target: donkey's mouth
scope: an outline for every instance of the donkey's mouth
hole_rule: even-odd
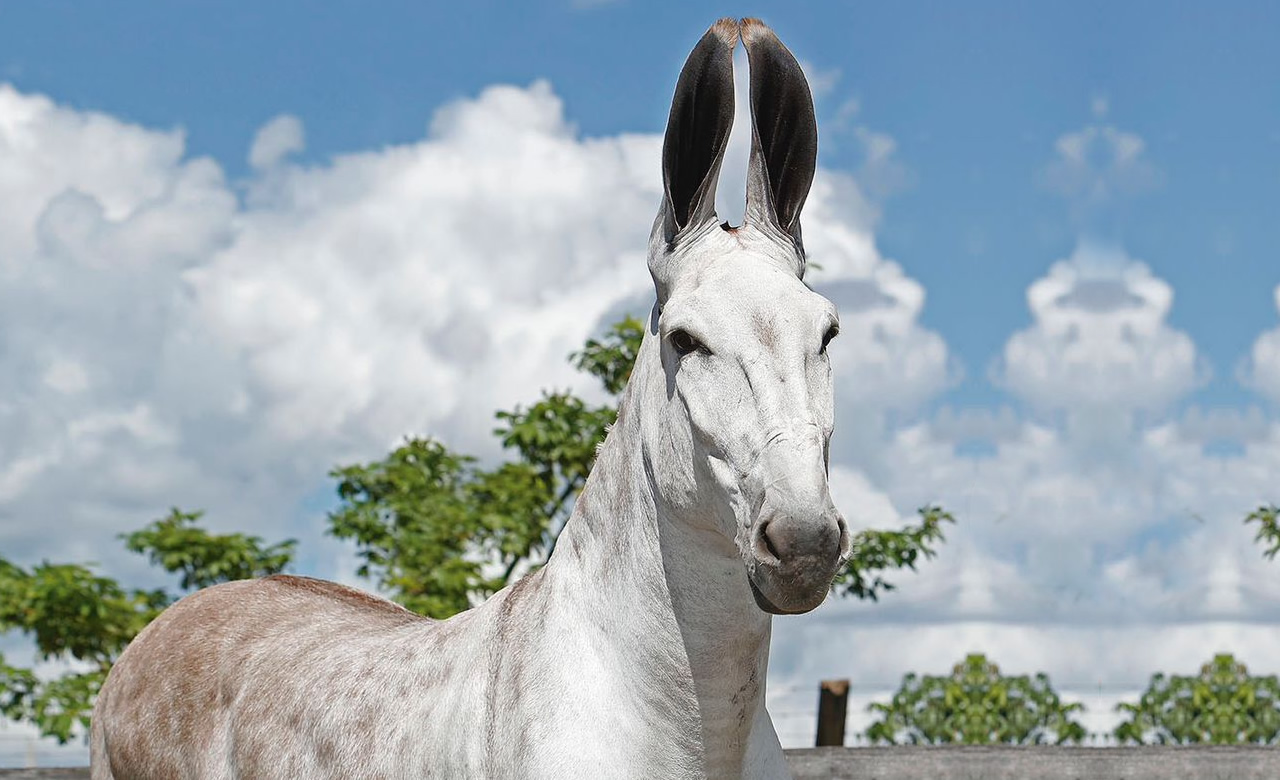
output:
[[[765,596],[750,577],[748,577],[749,584],[755,601],[759,608],[768,613],[777,615],[794,614],[799,614],[796,612],[784,610],[776,605]]]
[[[795,615],[807,613],[813,609],[816,605],[812,606],[808,606],[796,609],[786,609],[777,605],[765,595],[756,584],[752,578],[748,575],[748,580],[755,602],[759,608],[768,613],[776,615]]]

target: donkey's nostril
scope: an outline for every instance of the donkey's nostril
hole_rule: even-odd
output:
[[[761,525],[756,535],[755,550],[757,557],[768,563],[776,564],[781,562],[781,556],[773,541],[769,535],[769,521],[765,521]]]
[[[774,558],[781,559],[781,555],[775,546],[772,539],[771,539],[766,530],[762,535],[763,541],[768,551]]]
[[[845,555],[851,539],[842,518],[837,515],[801,519],[788,516],[772,516],[761,521],[754,535],[753,546],[754,553],[758,560],[772,566],[808,565],[803,562],[812,560],[833,561]]]

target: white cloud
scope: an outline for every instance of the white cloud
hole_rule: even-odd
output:
[[[890,529],[901,527],[903,519],[889,497],[875,486],[864,472],[843,464],[834,464],[830,470],[830,482],[832,497],[849,524],[850,529],[855,532],[868,528]]]
[[[1140,411],[1159,413],[1204,381],[1207,369],[1198,361],[1192,339],[1165,324],[1173,299],[1173,289],[1117,247],[1082,242],[1070,258],[1054,265],[1046,276],[1033,283],[1026,294],[1034,321],[1033,326],[1014,335],[1006,345],[998,381],[1021,398],[1040,410],[1069,410],[1108,418]]]
[[[1261,333],[1254,342],[1247,360],[1241,368],[1240,377],[1245,384],[1266,397],[1274,403],[1280,403],[1280,327]],[[1273,291],[1276,308],[1280,311],[1280,285]]]
[[[251,146],[248,158],[251,167],[261,170],[273,167],[290,154],[295,154],[305,149],[305,135],[301,121],[296,117],[289,115],[281,115],[274,118],[258,130]]]
[[[407,432],[433,433],[462,450],[494,456],[492,410],[534,400],[543,386],[597,392],[565,359],[584,339],[622,311],[647,309],[651,288],[643,253],[660,196],[658,135],[581,138],[548,84],[498,86],[438,110],[427,137],[415,143],[343,156],[320,165],[283,164],[283,156],[301,148],[303,131],[296,118],[276,118],[260,131],[249,154],[258,172],[245,182],[227,183],[214,162],[184,156],[182,134],[149,130],[102,115],[78,112],[6,87],[0,93],[0,162],[7,174],[0,183],[0,319],[4,364],[0,368],[0,529],[8,556],[106,560],[126,574],[144,576],[142,562],[121,558],[113,535],[162,514],[170,504],[206,508],[211,526],[315,537],[319,519],[299,507],[323,488],[325,471],[340,462],[377,457]],[[874,312],[880,349],[930,340],[910,323],[922,300],[921,288],[874,252],[868,207],[849,178],[823,171],[812,204],[815,252],[828,266],[824,279],[857,281],[893,303]],[[54,517],[68,535],[53,539],[31,520]],[[845,325],[858,332],[856,312]]]
[[[810,61],[800,60],[799,63],[810,88],[815,103],[819,102],[830,94],[839,83],[843,75],[839,68],[822,68]]]
[[[871,196],[879,202],[908,188],[913,180],[911,173],[898,157],[898,143],[891,135],[873,130],[866,126],[858,126],[854,128],[854,135],[863,148],[864,158],[856,173],[858,180]]]
[[[1053,190],[1072,199],[1096,205],[1113,200],[1116,196],[1133,194],[1154,187],[1160,180],[1159,170],[1144,157],[1145,141],[1139,136],[1110,125],[1094,124],[1059,137],[1055,145],[1056,156],[1045,170],[1045,183]],[[1106,112],[1107,104],[1095,101],[1093,107],[1095,114]]]
[[[960,518],[938,560],[928,564],[894,600],[895,608],[923,619],[988,619],[1106,624],[1117,621],[1245,618],[1271,612],[1280,593],[1241,520],[1250,509],[1273,498],[1270,471],[1280,458],[1280,427],[1257,414],[1192,410],[1175,416],[1172,408],[1197,386],[1205,371],[1189,337],[1166,324],[1173,299],[1168,285],[1121,253],[1086,244],[1031,285],[1027,298],[1035,322],[1009,339],[996,377],[1034,413],[944,410],[931,418],[889,429],[854,457],[881,501],[868,511],[885,516],[884,500],[901,516],[923,505],[940,502]],[[1214,454],[1210,446],[1225,439],[1240,445],[1240,455]],[[857,370],[837,381],[857,382]]]
[[[657,200],[657,138],[580,139],[561,115],[560,102],[543,83],[528,88],[498,87],[440,112],[429,137],[416,144],[348,157],[317,167],[278,167],[280,157],[302,143],[297,120],[276,119],[260,132],[251,157],[270,174],[250,180],[243,207],[214,162],[184,157],[182,137],[56,106],[51,101],[0,86],[0,356],[0,526],[7,557],[119,560],[114,534],[159,515],[172,503],[210,509],[209,523],[272,535],[320,531],[298,527],[297,507],[338,461],[377,456],[404,433],[431,431],[468,450],[491,454],[492,410],[535,398],[538,387],[580,385],[565,358],[611,309],[642,297],[649,284],[642,251]]]
[[[413,146],[347,156],[325,168],[294,171],[267,183],[270,192],[255,191],[235,241],[190,275],[200,323],[249,370],[240,389],[260,408],[274,438],[297,441],[315,438],[381,446],[425,424],[472,449],[486,447],[490,412],[529,399],[530,387],[579,384],[565,358],[614,306],[645,293],[648,284],[642,251],[659,192],[653,181],[658,142],[649,136],[580,141],[562,115],[560,102],[543,83],[528,88],[496,87],[438,113],[429,139]]]
[[[805,242],[811,262],[820,267],[808,277],[817,289],[837,303],[841,312],[841,335],[830,346],[832,361],[837,373],[837,393],[843,414],[851,414],[868,423],[880,420],[886,410],[913,412],[948,386],[955,378],[957,370],[950,362],[946,344],[938,334],[922,327],[917,321],[925,303],[924,287],[904,273],[900,266],[881,257],[872,233],[874,213],[852,177],[821,171],[806,205]],[[844,215],[865,214],[861,223]]]

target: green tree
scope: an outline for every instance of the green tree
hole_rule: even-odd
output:
[[[1266,558],[1273,559],[1280,551],[1280,507],[1273,505],[1260,506],[1244,519],[1245,524],[1258,523],[1259,527],[1255,537],[1255,541],[1267,545],[1263,553]]]
[[[1071,716],[1084,708],[1080,703],[1064,704],[1044,674],[1012,676],[1002,675],[997,666],[981,654],[969,654],[945,676],[907,674],[889,704],[874,702],[867,708],[881,717],[867,729],[866,736],[875,743],[946,744],[1030,744],[1079,742],[1085,738],[1086,730]]]
[[[582,351],[572,355],[571,359],[576,367],[600,379],[607,392],[615,396],[621,394],[629,380],[644,334],[644,325],[640,320],[629,316],[612,326],[604,338],[599,340],[592,338],[586,342]]]
[[[641,321],[628,317],[570,357],[576,367],[598,378],[615,402],[595,407],[568,393],[546,393],[533,405],[495,413],[499,424],[494,432],[513,459],[489,470],[433,439],[411,438],[380,461],[336,468],[340,507],[329,515],[331,535],[355,541],[362,562],[358,574],[374,579],[382,590],[411,609],[439,619],[454,614],[506,585],[512,577],[546,563],[589,472],[598,446],[616,417],[616,397],[624,390],[645,331]],[[915,569],[918,562],[936,555],[935,546],[944,540],[942,525],[955,519],[937,506],[919,509],[920,521],[899,531],[865,530],[855,535],[851,559],[834,584],[839,594],[875,600],[895,587],[884,576],[888,570]]]
[[[167,516],[138,531],[123,536],[126,548],[130,551],[148,556],[152,564],[158,565],[166,571],[180,574],[180,587],[187,592],[222,582],[260,577],[283,571],[293,558],[297,540],[287,540],[267,547],[259,537],[236,533],[220,535],[211,534],[196,526],[204,512],[185,512],[173,507]]]
[[[1231,655],[1223,653],[1201,666],[1200,674],[1186,676],[1155,674],[1146,690],[1136,703],[1122,702],[1116,706],[1127,718],[1113,732],[1121,743],[1191,744],[1274,744],[1280,736],[1280,680],[1276,675],[1250,676],[1246,666]]]
[[[866,529],[854,535],[849,563],[835,580],[834,587],[841,595],[878,601],[879,593],[896,590],[896,586],[884,579],[882,572],[893,569],[909,569],[915,572],[917,563],[921,558],[930,559],[936,555],[935,545],[945,540],[942,523],[955,523],[954,516],[940,507],[931,505],[917,510],[920,520],[898,531]]]
[[[18,631],[33,639],[39,660],[66,660],[73,669],[53,679],[41,679],[30,669],[11,665],[0,654],[0,712],[9,719],[35,724],[43,735],[65,743],[79,730],[87,729],[93,702],[114,660],[132,638],[176,597],[163,590],[129,589],[83,565],[41,563],[27,570],[0,558],[0,631]],[[240,534],[212,535],[194,525],[201,515],[173,509],[170,514],[141,530],[123,537],[129,550],[145,554],[168,572],[181,574],[181,591],[229,580],[265,575],[283,570],[291,560],[294,541],[264,547],[260,539]]]
[[[94,574],[87,566],[42,563],[28,570],[3,560],[0,564],[0,630],[22,632],[33,638],[40,660],[63,659],[74,661],[74,670],[52,680],[42,680],[30,669],[12,666],[0,655],[0,709],[7,718],[35,723],[45,735],[66,743],[78,725],[86,727],[93,700],[114,658],[127,643],[167,602],[159,592],[126,590],[113,580]]]

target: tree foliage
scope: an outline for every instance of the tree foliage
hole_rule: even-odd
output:
[[[588,339],[582,351],[570,356],[576,367],[600,379],[609,394],[620,395],[629,380],[644,334],[644,324],[639,320],[629,316],[612,326],[603,339]]]
[[[836,578],[833,586],[840,595],[850,595],[860,599],[878,600],[879,593],[895,590],[896,586],[885,580],[881,572],[892,569],[909,569],[914,571],[920,558],[931,559],[937,554],[933,546],[944,540],[942,523],[955,523],[954,517],[940,507],[931,505],[917,510],[920,521],[897,531],[870,529],[863,530],[854,535],[849,563]]]
[[[114,660],[129,641],[176,596],[163,590],[129,589],[83,565],[41,563],[28,570],[0,558],[0,631],[18,631],[33,639],[38,659],[63,661],[71,670],[53,679],[41,679],[29,668],[13,666],[0,655],[0,710],[7,718],[34,723],[42,734],[66,743],[79,730],[87,729],[93,701]],[[265,547],[258,538],[236,534],[215,536],[193,525],[201,515],[173,509],[169,515],[124,538],[128,549],[144,554],[167,571],[180,574],[182,591],[220,582],[282,571],[291,562],[293,541]]]
[[[945,676],[907,674],[890,703],[872,703],[868,709],[882,716],[865,733],[872,742],[923,744],[1028,744],[1079,742],[1085,738],[1086,730],[1071,716],[1084,708],[1080,703],[1063,704],[1045,674],[1013,676],[1002,675],[997,666],[981,654],[969,654]]]
[[[93,704],[109,669],[96,668],[81,672],[70,672],[50,680],[41,680],[29,669],[9,666],[0,655],[0,713],[12,720],[29,722],[37,726],[42,736],[52,737],[64,745],[78,732],[87,734]]]
[[[1155,674],[1137,703],[1120,703],[1117,707],[1127,718],[1113,732],[1120,742],[1168,744],[1275,744],[1280,736],[1280,680],[1276,675],[1250,676],[1246,667],[1231,654],[1216,655],[1201,667],[1199,674],[1186,676]]]
[[[0,630],[23,632],[34,640],[37,657],[42,660],[61,659],[75,661],[76,670],[52,680],[42,680],[30,669],[12,665],[0,654],[0,712],[11,719],[36,723],[42,734],[66,743],[78,727],[87,728],[92,702],[115,657],[138,631],[164,607],[164,595],[151,591],[127,591],[112,579],[101,577],[82,565],[42,563],[28,570],[0,560]]]
[[[140,530],[124,536],[125,546],[130,551],[148,556],[151,562],[168,572],[180,574],[180,585],[183,590],[199,589],[221,582],[261,577],[282,571],[293,558],[296,540],[288,540],[266,547],[261,538],[238,533],[218,535],[208,533],[195,525],[203,517],[203,512],[185,512],[173,507],[169,514]]]
[[[1280,508],[1272,504],[1259,507],[1248,515],[1244,519],[1245,524],[1256,523],[1260,526],[1255,536],[1255,542],[1265,545],[1263,555],[1269,559],[1273,559],[1280,551]]]
[[[376,579],[380,587],[412,609],[431,616],[447,615],[467,608],[469,594],[491,591],[496,581],[483,575],[484,562],[479,555],[482,535],[477,532],[472,488],[476,474],[472,459],[452,453],[437,441],[412,438],[381,461],[335,470],[342,507],[330,516],[330,532],[339,538],[355,540],[362,560],[358,574]],[[511,503],[529,504],[529,492],[543,493],[529,472],[510,474],[497,487]],[[495,525],[500,510],[486,515],[484,520]],[[521,484],[520,476],[531,478]]]

